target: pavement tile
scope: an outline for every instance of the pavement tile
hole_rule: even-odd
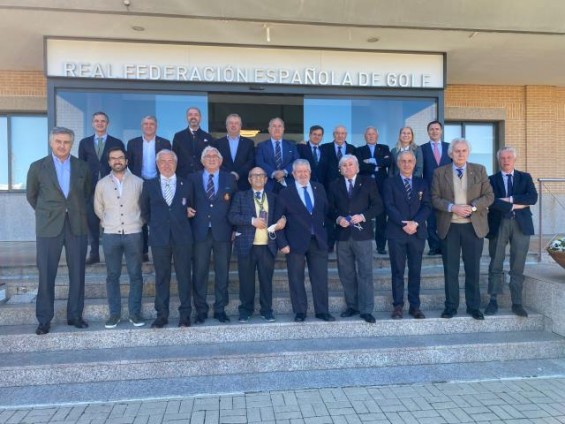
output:
[[[305,417],[303,420],[305,424],[332,424],[338,422],[339,422],[347,423],[347,421],[341,421],[341,420],[345,418],[339,416],[340,420],[340,421],[334,420],[330,416],[326,416],[324,417]]]
[[[472,422],[473,420],[463,409],[459,408],[455,408],[447,410],[458,420],[454,422],[463,423]]]
[[[418,424],[419,422],[414,416],[413,414],[407,411],[403,411],[398,413],[399,417],[402,419],[403,423],[408,424]]]

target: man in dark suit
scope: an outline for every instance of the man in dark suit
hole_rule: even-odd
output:
[[[451,163],[451,159],[448,154],[449,143],[442,142],[443,125],[438,120],[430,122],[427,126],[427,129],[430,140],[421,146],[423,161],[423,177],[426,181],[429,188],[431,188],[434,171],[439,167]],[[435,213],[431,213],[428,218],[427,223],[429,255],[437,255],[441,254],[441,243],[437,233],[437,226]]]
[[[378,144],[378,130],[374,127],[369,126],[365,131],[364,136],[367,145],[356,148],[356,155],[359,161],[360,167],[360,174],[370,176],[375,179],[381,198],[383,197],[383,190],[384,182],[388,175],[391,164],[391,155],[389,147],[384,144]],[[386,222],[386,212],[382,211],[375,219],[375,239],[377,252],[380,254],[386,254],[386,238],[385,234]]]
[[[322,141],[324,130],[320,125],[312,125],[309,130],[309,139],[306,143],[297,145],[297,147],[300,158],[308,160],[309,161],[312,172],[311,180],[315,182],[322,182],[324,176],[320,174],[321,149],[320,145]]]
[[[110,167],[108,161],[108,152],[110,148],[117,147],[125,148],[122,141],[107,134],[109,119],[108,115],[103,111],[93,113],[92,120],[92,126],[94,130],[94,135],[84,138],[79,142],[78,157],[87,163],[91,173],[91,194],[87,206],[88,232],[88,236],[90,247],[90,254],[85,264],[89,265],[100,262],[99,248],[100,234],[100,221],[94,211],[94,203],[93,199],[95,187],[99,179],[110,173]]]
[[[334,317],[329,314],[328,283],[328,257],[327,236],[324,224],[327,213],[328,205],[326,193],[321,184],[310,181],[311,170],[308,161],[303,159],[298,159],[292,164],[294,181],[288,187],[281,191],[277,199],[275,220],[285,216],[287,221],[285,229],[277,232],[277,244],[281,252],[287,255],[287,267],[291,301],[296,322],[303,322],[306,318],[308,304],[304,281],[305,277],[305,266],[307,262],[316,318],[326,321],[335,321]]]
[[[265,190],[277,193],[292,182],[292,165],[295,160],[299,158],[297,147],[294,142],[284,139],[284,121],[279,118],[274,118],[270,120],[268,130],[270,135],[270,139],[263,141],[257,145],[256,154],[256,165],[264,169],[269,178]]]
[[[186,115],[188,123],[188,127],[176,133],[173,138],[173,150],[176,154],[178,158],[177,175],[183,178],[187,178],[189,174],[203,169],[202,164],[200,160],[202,152],[206,146],[215,146],[215,141],[211,135],[200,128],[201,118],[201,112],[199,108],[192,106],[187,109]]]
[[[155,270],[156,287],[155,300],[155,306],[157,317],[150,327],[155,328],[161,328],[168,324],[171,274],[171,259],[174,263],[180,303],[179,310],[179,327],[189,327],[191,323],[191,263],[193,239],[188,209],[192,204],[190,187],[186,180],[175,175],[177,160],[176,154],[168,149],[157,152],[156,161],[159,172],[159,177],[144,181],[140,204],[142,217],[148,223],[150,230],[149,237]]]
[[[255,270],[257,270],[260,292],[260,314],[266,321],[271,322],[275,321],[272,306],[272,281],[274,269],[274,263],[277,252],[276,240],[273,236],[276,230],[284,229],[285,217],[280,218],[277,223],[274,219],[276,204],[276,194],[264,190],[268,176],[263,169],[256,167],[251,170],[249,174],[250,190],[241,191],[236,194],[231,206],[228,218],[231,223],[236,226],[235,249],[237,253],[240,296],[239,317],[239,322],[247,322],[254,311],[255,289]]]
[[[367,176],[359,176],[359,164],[355,155],[347,154],[340,159],[339,168],[342,176],[331,183],[328,191],[329,211],[329,216],[337,225],[337,252],[338,273],[344,289],[344,295],[347,308],[340,316],[349,317],[357,314],[368,323],[376,323],[373,315],[374,301],[373,269],[372,262],[372,244],[373,236],[372,219],[383,210],[383,205],[374,180]]]
[[[400,174],[386,180],[384,184],[384,201],[388,216],[386,234],[389,246],[392,278],[393,311],[391,315],[392,319],[399,319],[403,317],[404,296],[404,274],[407,258],[408,260],[408,288],[409,314],[418,319],[426,318],[420,308],[420,284],[422,257],[427,233],[426,228],[426,219],[432,210],[428,185],[423,179],[413,175],[416,164],[416,158],[412,150],[399,152],[397,159],[397,164]]]
[[[537,202],[538,194],[530,174],[515,169],[516,153],[515,148],[507,146],[500,149],[497,153],[500,171],[489,177],[494,192],[495,200],[489,209],[488,217],[489,229],[489,252],[490,256],[488,293],[490,294],[490,301],[485,310],[485,315],[494,315],[498,312],[497,295],[503,293],[504,281],[503,265],[506,254],[506,246],[510,244],[510,288],[513,313],[519,316],[528,317],[527,311],[522,307],[522,290],[524,278],[523,274],[527,255],[529,248],[530,236],[534,234],[534,229],[530,207]]]
[[[195,215],[192,219],[192,229],[195,241],[194,250],[194,303],[196,310],[196,323],[204,323],[208,315],[207,290],[212,251],[214,260],[215,288],[214,318],[223,323],[230,321],[224,310],[228,303],[229,264],[231,252],[232,226],[228,220],[228,214],[232,200],[237,188],[234,176],[221,170],[222,156],[215,147],[207,146],[202,153],[202,163],[205,169],[189,175],[189,180],[191,187],[194,206],[189,208],[189,212]]]
[[[479,285],[480,271],[480,261],[485,237],[488,232],[487,211],[494,199],[494,195],[484,166],[467,162],[471,148],[467,140],[459,138],[452,141],[448,151],[454,163],[437,168],[434,173],[431,193],[433,206],[436,211],[438,234],[442,243],[442,255],[444,270],[446,300],[442,318],[451,318],[456,315],[459,304],[459,284],[458,279],[461,255],[464,263],[465,279],[465,295],[468,314],[479,321],[485,318],[479,309],[481,301]]]
[[[164,149],[171,150],[171,144],[169,140],[156,135],[157,127],[157,118],[153,116],[149,115],[142,119],[141,124],[142,136],[134,138],[128,141],[127,146],[127,151],[128,167],[132,173],[146,181],[157,178],[158,172],[156,161],[156,156],[158,152]],[[148,236],[147,223],[142,227],[143,239],[143,262],[149,261],[148,254]]]
[[[54,315],[54,289],[61,252],[64,245],[69,275],[69,291],[67,305],[67,323],[81,329],[89,326],[82,318],[84,303],[85,263],[87,247],[87,230],[86,210],[91,191],[90,173],[87,164],[70,154],[74,138],[74,132],[68,128],[56,127],[51,130],[49,140],[52,154],[31,164],[27,176],[27,200],[35,211],[37,260],[39,275],[38,292],[36,302],[36,315],[39,325],[36,330],[37,335],[47,334],[50,330],[50,323]]]
[[[255,161],[255,146],[253,140],[241,136],[242,121],[240,116],[236,114],[230,114],[226,119],[226,123],[227,135],[217,140],[216,141],[216,146],[223,158],[221,170],[233,174],[237,182],[238,190],[242,191],[251,188],[248,179],[249,171],[254,167]]]

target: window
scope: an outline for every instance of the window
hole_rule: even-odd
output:
[[[43,115],[5,115],[0,117],[0,164],[0,190],[4,191],[9,190],[25,190],[26,186],[26,179],[29,166],[33,161],[45,156],[48,152],[48,140],[47,117]]]
[[[498,144],[498,124],[491,122],[450,122],[445,124],[444,131],[444,141],[449,142],[456,138],[464,138],[468,140],[471,145],[471,153],[469,158],[470,162],[477,163],[485,166],[488,176],[494,173],[495,154]]]

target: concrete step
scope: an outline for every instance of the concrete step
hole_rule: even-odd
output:
[[[30,386],[37,385],[173,378],[184,377],[230,375],[236,374],[253,375],[275,372],[372,368],[518,360],[537,358],[561,358],[565,353],[565,339],[543,331],[506,331],[491,333],[440,334],[396,337],[333,337],[318,339],[254,341],[189,345],[157,346],[138,348],[129,347],[105,349],[91,349],[67,351],[16,353],[7,353],[2,355],[0,387]],[[323,323],[330,328],[335,324]]]

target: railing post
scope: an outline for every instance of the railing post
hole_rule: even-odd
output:
[[[543,181],[540,179],[538,179],[539,187],[538,193],[539,199],[539,211],[538,215],[539,223],[538,231],[539,235],[538,240],[539,240],[538,245],[538,262],[542,262],[542,236],[543,238],[542,225],[543,222],[542,217],[542,213],[543,191]]]

